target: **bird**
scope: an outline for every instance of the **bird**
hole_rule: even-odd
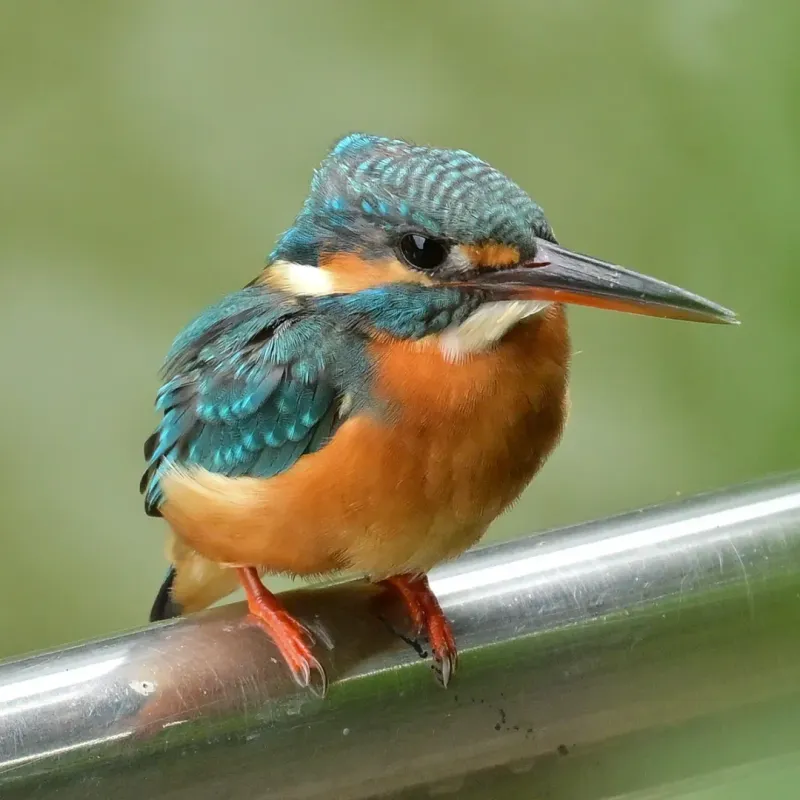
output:
[[[493,521],[518,498],[559,443],[569,411],[570,342],[566,306],[578,305],[695,322],[739,323],[734,312],[681,288],[560,246],[541,207],[512,178],[466,150],[431,147],[369,133],[350,133],[338,139],[313,173],[308,194],[292,225],[278,239],[256,278],[204,310],[178,334],[166,358],[155,404],[160,421],[144,446],[146,468],[140,486],[147,514],[166,520],[169,569],[149,614],[152,622],[202,610],[243,586],[250,617],[273,641],[298,685],[326,693],[327,676],[313,649],[318,644],[310,625],[294,617],[262,581],[267,574],[312,577],[355,573],[391,593],[403,604],[416,635],[427,635],[439,680],[446,688],[456,670],[458,651],[452,628],[427,580],[430,569],[475,545]]]

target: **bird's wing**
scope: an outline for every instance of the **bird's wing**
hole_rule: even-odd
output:
[[[318,317],[303,313],[295,301],[280,301],[261,287],[250,287],[230,296],[204,313],[178,337],[166,361],[164,383],[157,396],[156,408],[164,414],[155,432],[144,445],[148,465],[140,484],[148,514],[158,516],[163,497],[160,480],[172,464],[194,465],[228,476],[271,477],[285,470],[305,454],[321,448],[339,422],[338,394],[331,380],[322,340],[325,335]]]

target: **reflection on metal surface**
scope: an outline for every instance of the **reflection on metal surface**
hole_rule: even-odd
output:
[[[237,798],[502,797],[598,798],[621,796],[687,796],[705,781],[738,775],[730,784],[744,786],[763,770],[787,770],[800,761],[800,557],[800,483],[795,479],[757,485],[475,551],[437,571],[431,581],[452,621],[462,649],[460,672],[447,692],[436,685],[425,662],[380,619],[394,615],[372,588],[357,583],[291,593],[286,601],[301,617],[331,633],[335,648],[319,652],[334,683],[325,701],[296,688],[261,631],[248,625],[239,604],[122,636],[0,666],[0,797],[73,798]]]

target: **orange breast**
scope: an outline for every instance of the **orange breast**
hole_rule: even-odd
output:
[[[206,558],[225,563],[260,565],[271,571],[310,574],[350,568],[377,578],[405,571],[426,571],[439,561],[461,552],[477,540],[491,521],[520,494],[557,442],[564,423],[569,347],[563,309],[555,306],[513,328],[498,347],[454,364],[446,360],[434,339],[423,342],[375,341],[371,347],[376,364],[376,393],[388,402],[389,412],[384,416],[358,415],[344,423],[331,441],[320,452],[304,457],[285,473],[270,479],[227,478],[203,471],[177,472],[166,478],[163,513],[177,535]]]

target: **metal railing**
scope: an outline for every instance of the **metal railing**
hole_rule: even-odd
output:
[[[428,797],[435,794],[489,799],[510,797],[593,798],[620,796],[677,796],[707,779],[741,787],[755,775],[787,775],[793,790],[769,797],[795,797],[800,765],[800,544],[800,479],[759,484],[474,551],[434,573],[431,582],[453,624],[461,649],[459,672],[446,692],[435,683],[429,664],[379,620],[372,589],[353,583],[284,595],[291,609],[327,628],[336,646],[320,653],[332,682],[326,700],[296,688],[261,630],[246,625],[241,603],[110,639],[0,665],[0,798],[189,799]]]

